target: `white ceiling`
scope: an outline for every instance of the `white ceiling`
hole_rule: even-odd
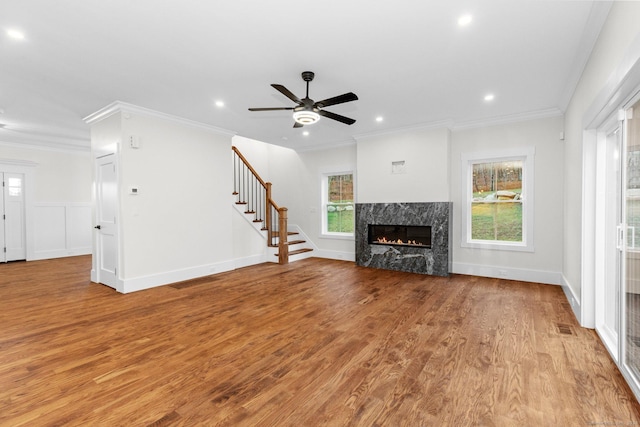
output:
[[[79,147],[89,147],[89,127],[82,119],[117,100],[228,130],[243,136],[301,150],[350,143],[357,137],[412,127],[442,125],[457,128],[524,117],[557,114],[564,111],[611,4],[604,2],[581,1],[333,0],[241,0],[231,1],[172,0],[2,0],[0,7],[0,120],[0,142]],[[302,98],[306,87],[299,74],[307,69],[316,73],[309,96],[317,101],[347,92],[357,93],[359,100],[326,109],[358,120],[350,126],[324,118],[312,126],[294,130],[290,111],[248,112],[247,107],[286,107],[294,104],[269,85],[278,82]],[[7,29],[18,29],[25,33],[25,40],[13,40],[5,34]],[[473,14],[472,24],[461,28],[456,22],[465,13]],[[496,95],[491,103],[483,99],[488,92]],[[224,108],[215,107],[216,100],[224,100]]]

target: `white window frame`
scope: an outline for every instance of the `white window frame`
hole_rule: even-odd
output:
[[[355,215],[356,193],[356,175],[354,170],[350,169],[346,169],[339,171],[323,172],[321,178],[321,231],[320,236],[324,238],[345,239],[353,240],[355,237]],[[353,185],[353,193],[354,202],[353,200],[354,214],[354,232],[349,233],[339,232],[331,232],[327,231],[328,227],[327,215],[328,197],[328,177],[339,175],[348,175],[348,174],[352,175]]]
[[[534,252],[534,167],[535,147],[530,147],[517,148],[490,152],[470,153],[461,153],[461,204],[462,208],[461,233],[461,247],[500,250]],[[522,202],[523,206],[522,213],[522,242],[517,242],[490,240],[475,240],[471,238],[471,207],[473,195],[472,181],[474,164],[511,161],[518,160],[522,161],[523,175]]]

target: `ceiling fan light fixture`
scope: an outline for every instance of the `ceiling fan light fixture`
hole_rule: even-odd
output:
[[[296,122],[303,125],[310,125],[316,123],[320,119],[320,115],[316,112],[311,110],[303,110],[299,111],[295,111],[293,114],[293,117]]]

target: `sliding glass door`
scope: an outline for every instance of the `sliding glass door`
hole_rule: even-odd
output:
[[[640,100],[631,107],[626,109],[621,115],[623,122],[624,165],[622,178],[623,198],[623,229],[621,234],[624,240],[623,260],[621,268],[622,276],[622,321],[625,333],[625,339],[621,341],[622,371],[637,395],[640,389],[640,117]],[[634,118],[634,110],[637,114]]]

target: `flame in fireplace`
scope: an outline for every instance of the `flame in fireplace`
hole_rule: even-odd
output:
[[[405,242],[400,239],[394,240],[389,240],[385,237],[381,237],[377,237],[377,243],[382,244],[388,244],[405,245],[409,245],[420,246],[424,245],[424,244],[415,240],[409,240]]]

